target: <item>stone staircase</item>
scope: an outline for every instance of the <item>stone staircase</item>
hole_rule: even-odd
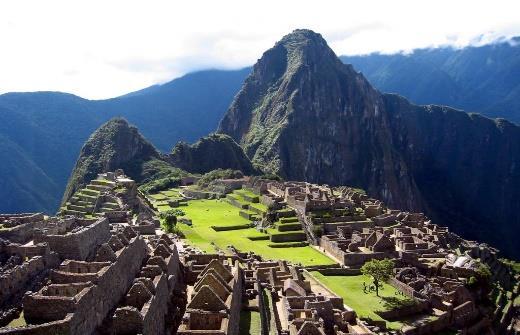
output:
[[[74,215],[82,217],[94,214],[96,203],[103,192],[114,189],[116,186],[115,182],[103,179],[94,179],[84,188],[75,192],[73,196],[60,210],[60,215]],[[111,202],[105,202],[101,207],[100,212],[112,210],[116,210],[119,208],[119,204]]]

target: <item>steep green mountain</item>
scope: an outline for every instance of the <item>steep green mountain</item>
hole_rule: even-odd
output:
[[[10,149],[17,152],[6,156],[1,179],[17,173],[22,164],[30,164],[37,168],[25,171],[25,180],[42,180],[38,169],[50,182],[29,191],[42,201],[24,201],[25,197],[17,192],[34,184],[14,184],[12,189],[0,188],[0,199],[11,197],[20,200],[4,203],[4,211],[32,210],[43,209],[50,214],[56,210],[77,154],[84,142],[95,129],[113,117],[122,116],[137,126],[142,132],[159,150],[166,152],[180,140],[191,143],[213,131],[252,68],[236,71],[219,71],[215,70],[192,73],[162,85],[157,85],[113,99],[94,101],[59,92],[11,93],[0,95],[0,136],[10,141]],[[374,54],[356,57],[342,57],[342,61],[354,64],[354,68],[363,72],[374,86],[384,92],[394,92],[402,95],[417,103],[449,105],[494,117],[499,116],[520,123],[520,52],[519,38],[512,43],[497,43],[490,45],[460,49],[445,48],[418,50],[409,55],[382,55]]]
[[[9,179],[9,187],[0,187],[0,199],[13,199],[2,203],[2,212],[33,211],[38,210],[53,214],[58,207],[70,174],[82,145],[94,130],[113,117],[122,116],[138,126],[146,137],[150,139],[160,150],[167,151],[176,143],[181,140],[192,142],[213,131],[232,100],[250,69],[233,71],[220,71],[214,70],[192,73],[162,85],[157,85],[117,98],[98,101],[87,100],[74,95],[56,92],[11,93],[0,95],[0,143],[4,148],[0,180]],[[22,178],[10,178],[18,174]]]
[[[381,91],[398,93],[416,103],[425,104],[437,104],[448,105],[470,111],[482,113],[491,117],[502,117],[520,124],[520,37],[516,37],[510,41],[497,43],[476,47],[468,47],[460,49],[447,48],[425,49],[419,49],[408,55],[398,54],[389,55],[375,54],[361,56],[341,57],[343,62],[350,64],[363,73],[372,84]]]
[[[244,174],[249,175],[253,174],[255,170],[251,162],[245,154],[243,150],[230,136],[222,134],[212,134],[198,140],[197,142],[191,145],[185,142],[179,142],[168,156],[168,160],[172,165],[192,173],[205,173],[219,168],[226,169],[241,170]]]
[[[361,187],[375,197],[384,199],[391,207],[425,211],[439,223],[448,225],[471,238],[492,242],[509,254],[519,256],[514,237],[520,232],[520,217],[516,214],[520,204],[520,127],[503,120],[496,121],[474,114],[467,114],[447,107],[414,105],[398,95],[383,94],[372,87],[367,80],[350,65],[343,64],[320,35],[308,30],[295,30],[263,54],[220,123],[219,131],[228,134],[240,144],[252,161],[288,179],[303,180],[334,185],[343,184]]]
[[[64,202],[70,198],[76,190],[85,187],[88,182],[95,178],[97,174],[118,169],[123,169],[128,176],[137,181],[143,180],[142,174],[145,163],[154,160],[160,160],[160,155],[153,145],[144,138],[138,131],[136,127],[130,126],[126,120],[121,118],[115,118],[104,124],[91,135],[82,148],[79,156],[68,183],[63,199]]]

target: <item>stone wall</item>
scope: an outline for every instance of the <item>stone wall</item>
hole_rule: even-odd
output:
[[[244,293],[244,278],[243,271],[237,260],[235,263],[233,277],[233,290],[231,296],[231,300],[229,312],[228,335],[238,335],[239,333],[240,313],[242,305],[242,297]]]
[[[129,241],[128,245],[116,251],[117,258],[110,267],[104,268],[100,273],[95,285],[87,286],[80,291],[71,290],[71,286],[52,286],[56,289],[63,287],[61,294],[46,287],[38,293],[24,296],[24,313],[27,319],[31,319],[32,315],[36,319],[44,317],[51,318],[53,313],[63,314],[64,310],[69,309],[72,313],[66,314],[68,319],[65,326],[62,320],[57,320],[51,324],[59,323],[60,327],[65,327],[63,334],[91,334],[102,322],[108,313],[117,305],[132,283],[148,251],[145,241],[138,236]],[[55,334],[52,332],[43,332],[38,328],[44,325],[38,325],[6,331],[5,334]],[[73,297],[63,295],[74,293]]]
[[[30,280],[46,269],[46,265],[44,257],[40,256],[36,256],[15,267],[8,272],[4,273],[0,276],[0,305],[4,304],[12,295],[25,288]]]
[[[52,250],[59,254],[59,256],[63,259],[86,260],[88,256],[92,255],[99,246],[110,239],[110,227],[108,219],[102,218],[76,232],[71,232],[60,235],[42,235],[39,242],[47,242]]]
[[[432,320],[426,323],[423,323],[419,325],[411,326],[405,326],[402,330],[403,335],[428,335],[435,334],[443,330],[449,326],[450,322],[450,313],[446,312],[438,316],[437,320]]]
[[[364,220],[364,221],[334,222],[327,222],[322,224],[323,226],[324,233],[328,234],[336,232],[339,227],[349,227],[353,230],[358,230],[360,231],[364,229],[362,228],[373,228],[374,226],[373,222],[370,220]],[[314,221],[317,219],[313,220]]]
[[[360,266],[364,264],[364,263],[373,259],[377,259],[380,260],[385,258],[389,258],[388,254],[384,252],[380,252],[366,253],[360,252],[358,253],[345,253],[343,259],[343,264],[349,266]]]
[[[0,223],[5,227],[0,230],[0,238],[8,240],[12,242],[19,243],[24,243],[33,238],[34,228],[44,221],[44,215],[41,213],[25,213],[23,214],[0,214]]]

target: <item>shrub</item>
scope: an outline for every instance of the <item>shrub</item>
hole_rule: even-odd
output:
[[[150,194],[151,193],[156,193],[160,191],[179,186],[180,184],[180,178],[174,177],[167,177],[165,178],[157,179],[149,182],[139,187],[139,188],[142,192]]]
[[[165,224],[168,226],[175,226],[177,223],[177,216],[171,212],[170,211],[166,211],[163,216]]]
[[[185,214],[185,212],[183,210],[179,209],[173,209],[160,213],[160,218],[164,218],[163,219],[168,215],[180,216],[184,216]]]
[[[315,236],[317,237],[321,237],[323,233],[323,227],[321,226],[313,226],[313,231]]]
[[[184,235],[180,229],[176,226],[166,226],[164,227],[166,232],[171,234],[175,234],[182,238],[184,238]]]
[[[203,188],[208,187],[209,184],[213,181],[219,179],[239,179],[243,177],[244,176],[242,172],[238,170],[226,169],[218,169],[211,171],[203,175],[197,183],[197,185]]]

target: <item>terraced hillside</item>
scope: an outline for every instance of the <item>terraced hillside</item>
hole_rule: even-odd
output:
[[[115,210],[119,210],[120,206],[116,199],[101,196],[104,191],[113,190],[116,188],[116,182],[99,178],[91,181],[85,188],[78,190],[64,206],[60,210],[60,215],[77,215],[82,217],[89,216]]]

